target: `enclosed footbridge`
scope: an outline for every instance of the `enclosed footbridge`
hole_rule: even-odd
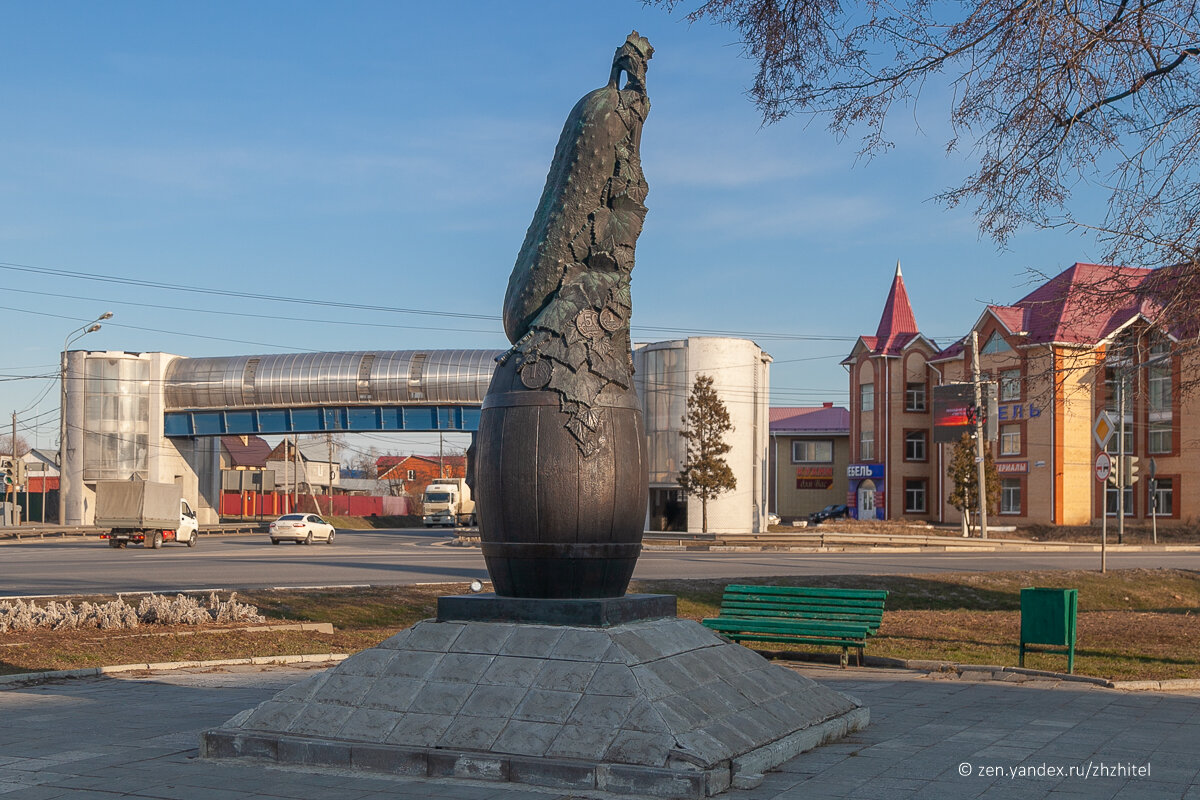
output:
[[[494,369],[499,350],[412,350],[335,352],[175,359],[167,368],[164,378],[164,434],[174,438],[228,435],[377,431],[476,431],[480,408]]]

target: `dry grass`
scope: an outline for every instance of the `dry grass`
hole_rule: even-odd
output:
[[[961,537],[958,526],[932,525],[916,522],[838,519],[810,528],[797,528],[789,524],[769,525],[770,532],[831,531],[868,534]],[[1042,542],[1067,542],[1100,543],[1102,534],[1102,527],[1031,525],[1019,527],[1016,531],[992,531],[991,537]],[[1200,523],[1190,520],[1160,520],[1157,526],[1157,544],[1200,544]],[[1155,539],[1151,523],[1140,521],[1126,523],[1123,544],[1149,544]],[[1115,521],[1110,520],[1107,533],[1108,544],[1117,543],[1117,527]],[[992,526],[1007,527],[1004,518],[989,517]],[[977,529],[972,535],[978,536]]]
[[[1183,570],[1117,570],[1101,576],[1097,571],[976,573],[899,576],[838,576],[639,582],[630,591],[674,593],[679,597],[679,616],[697,619],[716,614],[725,583],[837,586],[886,589],[890,592],[882,629],[866,648],[870,655],[1017,666],[1020,617],[1019,589],[1026,586],[1069,587],[1080,591],[1076,673],[1116,679],[1200,678],[1200,573]],[[299,631],[250,632],[217,626],[196,635],[195,626],[114,631],[43,631],[0,635],[0,674],[103,665],[357,651],[372,646],[418,620],[436,615],[437,596],[468,592],[467,584],[318,591],[249,591],[237,596],[271,620],[329,622],[336,628],[333,634]],[[1025,666],[1065,671],[1065,655],[1030,655]],[[68,598],[96,602],[112,598]]]

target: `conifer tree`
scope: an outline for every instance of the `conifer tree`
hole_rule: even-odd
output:
[[[733,429],[727,409],[713,388],[713,378],[697,374],[682,420],[684,427],[680,434],[686,441],[686,456],[677,481],[685,493],[700,500],[702,511],[702,532],[708,533],[707,504],[709,500],[736,487],[736,478],[723,456],[732,448],[725,441],[725,435]]]
[[[976,464],[976,449],[974,439],[966,432],[954,446],[946,475],[954,484],[948,499],[951,506],[962,512],[965,525],[965,533],[970,534],[973,529],[970,515],[978,509],[978,476]],[[985,447],[985,479],[989,514],[997,513],[1001,491],[999,475],[990,447]]]

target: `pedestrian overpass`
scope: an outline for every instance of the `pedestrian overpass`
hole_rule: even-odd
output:
[[[90,524],[94,518],[94,490],[97,481],[140,479],[179,484],[206,524],[215,521],[221,491],[220,436],[387,432],[473,432],[478,429],[481,405],[494,370],[498,350],[410,350],[335,352],[192,358],[163,353],[136,353],[120,351],[71,351],[64,354],[62,463],[59,480],[64,524]]]
[[[418,432],[474,432],[478,427],[481,406],[500,350],[429,350],[425,351],[359,351],[177,359],[168,366],[164,379],[164,436],[174,438],[232,435],[287,435],[295,433]]]

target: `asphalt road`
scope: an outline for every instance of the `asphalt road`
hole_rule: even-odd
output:
[[[53,540],[0,545],[0,597],[183,591],[187,590],[457,582],[488,578],[478,548],[450,546],[447,532],[419,530],[339,531],[334,545],[271,545],[266,535],[203,537],[195,549],[170,544],[157,551],[143,548],[114,549],[99,541]],[[1099,554],[1028,552],[992,553],[830,553],[646,551],[639,561],[634,579],[695,578],[757,578],[782,575],[887,574],[1052,569],[1099,569]],[[1121,553],[1109,551],[1108,569],[1139,567],[1174,567],[1200,570],[1200,553]]]

